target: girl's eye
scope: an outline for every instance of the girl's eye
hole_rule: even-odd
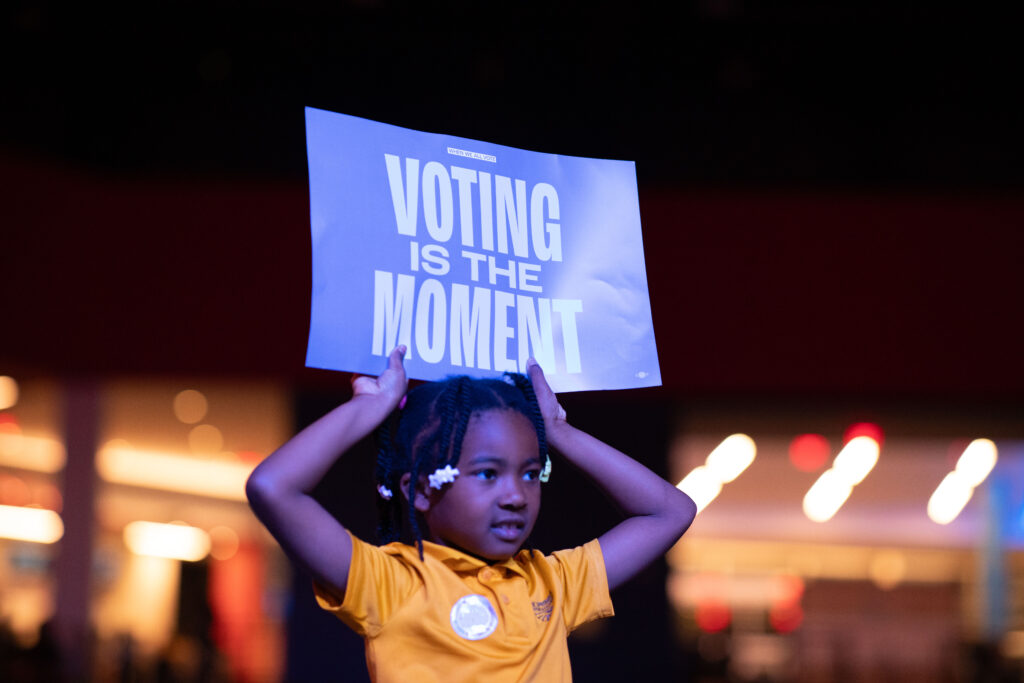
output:
[[[523,479],[527,481],[534,481],[538,480],[541,472],[539,469],[534,470],[530,470],[523,474]]]
[[[493,480],[496,476],[496,470],[492,469],[484,469],[474,473],[474,476],[480,479],[487,480]]]

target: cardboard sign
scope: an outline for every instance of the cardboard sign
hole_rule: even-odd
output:
[[[374,374],[385,368],[384,359],[399,342],[408,345],[405,367],[411,378],[433,380],[453,374],[496,376],[505,371],[524,372],[529,356],[538,359],[555,392],[657,386],[661,381],[647,289],[634,163],[531,152],[463,138],[420,132],[307,107],[306,120],[310,184],[313,292],[307,366]]]

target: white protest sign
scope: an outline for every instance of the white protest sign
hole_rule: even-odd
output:
[[[388,352],[400,343],[407,345],[406,368],[411,378],[433,380],[453,374],[494,377],[505,371],[524,372],[529,356],[538,359],[555,392],[657,386],[661,381],[647,288],[634,163],[544,154],[450,136],[419,132],[322,110],[306,108],[313,257],[313,290],[307,366],[378,375]]]

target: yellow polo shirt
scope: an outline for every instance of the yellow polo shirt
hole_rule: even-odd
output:
[[[597,540],[547,556],[537,551],[523,550],[508,560],[490,564],[448,547],[424,541],[424,559],[420,561],[416,547],[397,542],[377,548],[352,536],[353,552],[344,600],[340,604],[326,591],[315,585],[318,603],[365,638],[368,670],[374,683],[419,683],[471,681],[505,682],[520,681],[572,681],[566,638],[573,629],[591,620],[613,615],[602,552]]]

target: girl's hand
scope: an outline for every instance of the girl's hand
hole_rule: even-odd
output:
[[[541,366],[531,357],[527,362],[527,374],[532,384],[545,425],[545,430],[550,433],[554,431],[559,427],[566,424],[566,413],[563,407],[558,403],[557,398],[547,382]]]
[[[390,404],[390,408],[394,409],[405,395],[408,387],[408,380],[404,369],[403,360],[406,349],[406,345],[399,345],[389,355],[387,368],[381,375],[376,378],[364,375],[353,375],[352,380],[353,396],[375,395],[387,400]]]

